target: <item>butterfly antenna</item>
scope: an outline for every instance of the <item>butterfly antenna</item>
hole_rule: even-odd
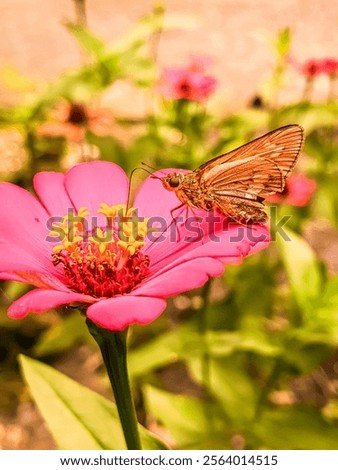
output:
[[[153,175],[154,174],[145,168],[141,167],[137,167],[133,169],[130,175],[129,181],[129,185],[127,203],[127,204],[126,208],[127,212],[130,206],[131,193],[132,185],[132,180],[134,173],[138,170],[142,170],[144,171],[152,177],[150,178],[158,179],[162,179],[158,177]],[[157,171],[156,169],[155,171]]]
[[[127,199],[126,212],[127,213],[130,206],[131,193],[132,183],[132,179],[135,172],[136,171],[143,168],[139,168],[137,167],[133,169],[130,175],[129,182],[128,195]]]
[[[145,166],[152,170],[154,173],[154,171],[159,172],[165,175],[166,175],[166,173],[153,167],[148,164],[144,162],[141,162],[141,165]]]

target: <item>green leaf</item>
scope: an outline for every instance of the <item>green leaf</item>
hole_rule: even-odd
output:
[[[263,317],[270,316],[272,307],[276,293],[275,288],[275,282],[274,269],[266,255],[264,258],[258,256],[247,259],[242,265],[236,267],[232,274],[235,274],[234,279],[230,279],[228,271],[226,277],[228,283],[231,283],[232,289],[228,299],[233,301],[235,310],[238,312],[235,320],[237,327],[247,330],[249,334],[262,328]],[[228,309],[230,316],[235,314],[229,305]]]
[[[200,336],[190,323],[179,327],[172,331],[165,333],[143,345],[128,352],[128,356],[129,370],[131,375],[136,376],[144,374],[154,369],[176,361],[181,358],[184,358],[186,354],[193,355],[199,355],[201,348]]]
[[[130,350],[128,354],[129,369],[132,376],[136,376],[143,375],[155,369],[180,360],[189,360],[192,358],[200,358],[204,352],[204,344],[195,324],[188,322],[172,331],[161,335],[137,348]],[[280,352],[279,347],[271,342],[263,333],[256,332],[232,332],[220,330],[216,331],[209,331],[204,339],[207,343],[207,346],[210,356],[217,358],[230,356],[237,351],[246,351],[269,357],[276,357]]]
[[[128,359],[130,375],[135,376],[143,375],[152,370],[170,363],[175,362],[178,358],[179,342],[174,332],[168,332],[170,333],[163,334],[158,337],[135,349],[131,349],[128,353]]]
[[[318,367],[332,354],[338,343],[338,277],[328,279],[319,297],[312,302],[313,314],[307,316],[306,321],[298,327],[293,326],[288,332],[288,337],[284,345],[283,360],[298,370],[301,374],[309,373],[314,369]]]
[[[79,384],[51,367],[25,356],[21,355],[19,359],[23,374],[33,397],[53,436],[59,448],[68,450],[77,449],[84,449],[88,450],[103,449],[118,450],[126,448],[116,408],[113,403],[96,393]],[[140,425],[141,438],[144,449],[165,449],[164,445]]]
[[[243,362],[240,357],[234,355],[229,357],[218,359],[210,358],[209,363],[209,370],[210,382],[203,385],[208,387],[210,391],[219,401],[225,413],[232,421],[235,425],[243,425],[253,419],[257,396],[257,392],[253,382],[245,370]],[[190,371],[199,383],[202,383],[203,378],[200,359],[190,359],[188,363]]]
[[[282,29],[279,33],[277,39],[275,43],[276,50],[279,55],[283,57],[288,54],[291,44],[291,31],[289,27]]]
[[[26,293],[31,287],[27,286],[27,285],[20,282],[12,281],[8,281],[5,285],[4,291],[5,295],[8,299],[12,301],[19,298],[20,297]]]
[[[329,279],[326,284],[325,289],[321,297],[321,301],[320,308],[326,309],[326,312],[329,311],[335,312],[336,315],[338,315],[338,275]]]
[[[280,251],[294,295],[299,306],[306,314],[312,311],[313,302],[321,295],[323,284],[323,279],[322,270],[314,252],[305,240],[289,230],[283,229],[288,239],[281,237],[277,237],[277,245]]]
[[[147,385],[145,388],[146,405],[151,414],[161,423],[166,427],[174,439],[180,449],[194,448],[194,443],[198,443],[202,446],[204,441],[209,441],[211,436],[225,433],[227,423],[221,409],[215,407],[212,403],[204,402],[200,399],[186,396],[169,393],[159,389]],[[223,445],[225,440],[223,436]]]
[[[334,225],[338,226],[338,189],[337,184],[336,177],[333,173],[332,176],[327,175],[324,181],[320,181],[316,192],[316,196],[312,204],[313,204],[315,214],[319,217],[324,217],[331,221]]]
[[[212,356],[217,357],[228,356],[232,354],[236,351],[241,351],[252,352],[259,355],[271,357],[275,357],[279,355],[281,351],[280,347],[272,343],[268,337],[261,332],[257,331],[240,331],[236,332],[222,331],[209,331],[207,335],[208,344],[209,344],[208,348]]]
[[[308,407],[299,408],[291,407],[266,412],[261,420],[253,425],[252,433],[261,439],[261,446],[267,447],[272,449],[319,450],[336,450],[338,445],[338,429],[331,423],[323,418],[319,410]]]
[[[23,92],[33,92],[36,88],[36,84],[29,78],[24,75],[17,69],[11,64],[5,64],[0,70],[0,81],[7,87],[11,90],[18,92],[18,93]]]
[[[57,325],[51,327],[43,334],[40,337],[34,348],[34,354],[38,356],[59,353],[68,349],[79,341],[90,341],[90,335],[88,334],[88,330],[82,317],[78,314],[75,313],[64,319],[61,319]]]
[[[298,103],[279,108],[271,114],[271,128],[276,128],[283,125],[295,122],[303,126],[307,134],[318,128],[325,127],[336,126],[338,107],[337,102],[324,104],[320,103],[298,102]]]
[[[338,276],[335,276],[327,281],[320,296],[315,303],[313,307],[317,315],[308,323],[307,328],[308,332],[316,333],[322,341],[332,346],[336,346],[338,342]]]
[[[101,159],[117,163],[121,166],[126,169],[128,162],[128,158],[124,149],[117,139],[111,136],[99,136],[89,131],[88,130],[86,137],[87,141],[91,144],[97,146],[99,150]]]
[[[321,366],[324,361],[327,360],[332,352],[332,348],[325,344],[322,338],[316,339],[313,334],[309,337],[305,337],[305,335],[299,340],[298,340],[296,331],[294,340],[290,339],[289,347],[286,346],[283,357],[283,361],[291,366],[294,371],[296,370],[298,374],[310,374],[315,369]]]
[[[81,46],[84,50],[86,52],[95,58],[101,58],[105,51],[105,43],[86,28],[78,24],[68,23],[65,25],[70,32],[78,41]]]
[[[338,156],[338,146],[334,140],[334,135],[335,129],[328,127],[320,131],[322,132],[313,132],[307,136],[306,142],[305,149],[306,154],[311,156],[318,161],[322,161],[326,168],[328,163],[332,160],[333,162]]]

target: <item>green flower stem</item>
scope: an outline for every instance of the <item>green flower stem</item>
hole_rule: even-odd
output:
[[[127,330],[117,332],[103,329],[87,319],[87,325],[91,334],[99,346],[115,397],[115,400],[119,415],[128,450],[142,450],[138,429],[138,425],[128,377],[127,360],[127,347],[126,343],[127,335]]]
[[[269,374],[257,400],[255,410],[254,417],[254,421],[259,420],[264,408],[268,401],[268,393],[272,390],[283,370],[283,364],[281,360],[277,359],[274,364]]]
[[[330,76],[329,83],[328,102],[329,103],[334,100],[335,100],[336,94],[336,89],[338,81],[337,76],[336,74]]]
[[[307,77],[305,83],[302,100],[305,101],[310,101],[312,96],[314,79],[312,78],[314,77]]]
[[[33,178],[35,174],[38,170],[38,160],[39,156],[36,147],[36,136],[34,131],[28,124],[25,129],[25,146],[28,154],[29,160],[27,167],[27,171],[25,174],[25,179],[27,183],[27,186],[30,186]]]
[[[86,27],[87,25],[87,21],[86,4],[86,0],[74,0],[75,7],[76,13],[76,23],[81,26]]]
[[[211,279],[204,286],[202,291],[203,305],[199,310],[197,319],[200,338],[202,346],[201,365],[201,370],[203,389],[205,401],[204,404],[204,412],[211,430],[213,430],[214,420],[213,412],[209,405],[210,395],[209,397],[210,389],[210,383],[211,379],[210,374],[210,354],[208,340],[208,310],[211,285]]]

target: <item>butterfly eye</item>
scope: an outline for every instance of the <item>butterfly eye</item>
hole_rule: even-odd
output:
[[[180,181],[179,177],[173,177],[171,178],[170,178],[168,182],[170,187],[175,188],[179,186],[180,185]]]

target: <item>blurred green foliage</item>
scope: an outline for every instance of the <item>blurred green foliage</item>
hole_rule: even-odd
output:
[[[140,400],[139,408],[145,415],[154,419],[170,434],[174,447],[185,449],[261,448],[300,449],[338,449],[337,396],[332,391],[337,382],[337,371],[330,367],[338,341],[338,277],[331,272],[303,236],[317,220],[332,229],[338,226],[338,198],[337,175],[338,152],[337,127],[338,104],[330,94],[328,103],[300,101],[279,105],[279,94],[285,82],[292,37],[289,29],[282,30],[273,45],[277,60],[271,77],[259,92],[257,104],[230,115],[215,115],[205,103],[186,100],[163,100],[158,91],[158,81],[161,74],[156,62],[156,45],[161,34],[175,25],[160,8],[141,21],[112,47],[107,45],[91,31],[74,24],[65,25],[86,55],[84,65],[61,76],[43,89],[8,66],[1,77],[21,96],[17,105],[0,107],[0,131],[5,139],[7,130],[17,129],[27,156],[15,171],[2,171],[2,179],[30,188],[32,176],[39,170],[62,170],[75,163],[96,157],[118,163],[129,173],[143,161],[156,167],[176,167],[193,169],[206,160],[242,144],[264,132],[286,124],[298,123],[306,129],[306,145],[297,169],[318,182],[316,193],[306,208],[289,207],[281,201],[277,215],[292,214],[287,234],[291,242],[278,237],[267,250],[248,259],[241,265],[228,267],[220,281],[210,281],[206,289],[186,294],[172,301],[166,314],[147,328],[133,328],[129,358],[130,372]],[[118,435],[116,413],[111,404],[63,377],[46,366],[26,358],[21,361],[26,380],[58,444],[63,448],[120,448],[122,440],[105,440],[107,436]],[[5,314],[6,306],[28,288],[11,282],[2,284],[1,335],[1,361],[0,386],[3,391],[10,382],[17,397],[17,376],[7,379],[16,368],[15,357],[20,352],[39,357],[50,363],[80,343],[92,344],[82,317],[72,310],[28,319],[18,323],[7,321]],[[54,109],[59,103],[78,104],[91,108],[105,92],[121,83],[125,82],[144,97],[148,105],[141,116],[111,116],[105,133],[97,133],[88,121],[77,125],[85,132],[82,142],[71,143],[65,134],[51,136],[41,135],[41,125],[55,122]],[[318,369],[326,371],[325,391],[298,393],[296,384],[305,379],[311,380]],[[65,442],[60,425],[73,429],[73,440]],[[149,448],[161,446],[144,431]],[[176,375],[183,372],[181,388],[175,389]],[[58,401],[54,412],[45,395]],[[5,391],[2,409],[9,408],[8,395]],[[94,427],[99,413],[104,429]]]

